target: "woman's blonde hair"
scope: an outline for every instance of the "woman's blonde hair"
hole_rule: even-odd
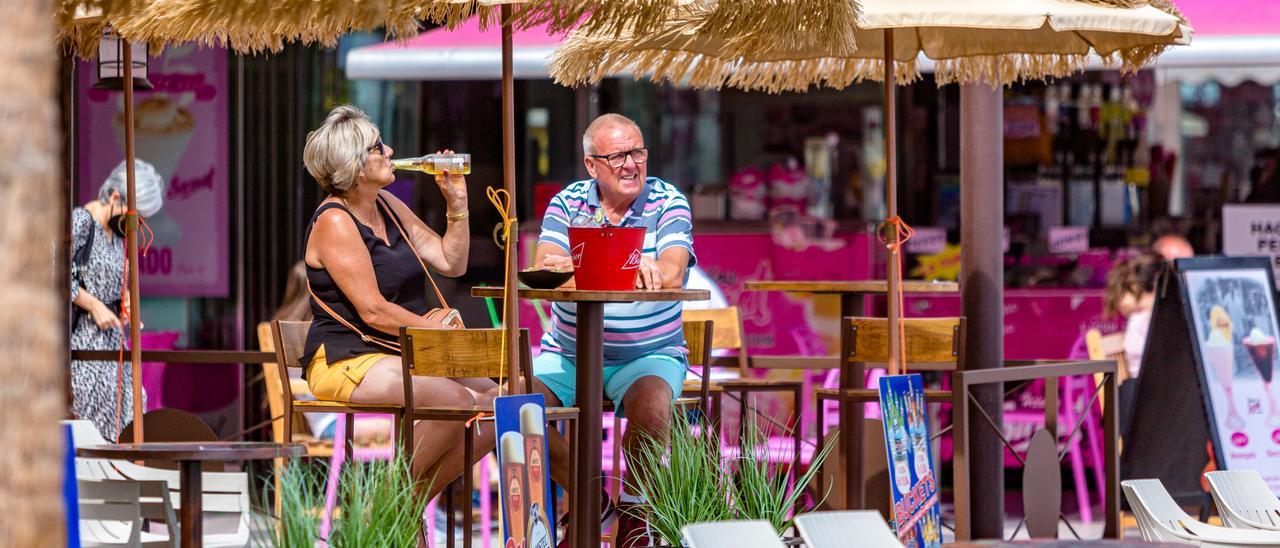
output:
[[[320,126],[308,134],[303,153],[303,161],[306,168],[328,194],[340,195],[354,187],[365,162],[368,150],[379,139],[379,131],[362,110],[350,105],[341,105],[332,109]]]

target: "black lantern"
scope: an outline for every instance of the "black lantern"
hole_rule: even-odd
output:
[[[98,81],[92,86],[97,89],[116,90],[123,90],[124,78],[124,62],[126,41],[119,36],[110,26],[104,28],[103,34],[100,40],[98,55]],[[129,44],[131,51],[133,86],[135,90],[151,90],[154,86],[147,80],[148,54],[148,45],[142,44]]]

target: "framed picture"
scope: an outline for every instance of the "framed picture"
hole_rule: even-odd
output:
[[[1174,262],[1181,283],[1185,316],[1195,358],[1218,469],[1258,469],[1275,492],[1280,492],[1280,411],[1275,394],[1276,337],[1280,330],[1277,319],[1273,277],[1269,259],[1264,257],[1185,258]]]

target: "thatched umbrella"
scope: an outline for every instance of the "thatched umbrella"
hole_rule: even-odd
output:
[[[55,31],[48,1],[30,0],[5,3],[6,41],[0,49],[0,87],[6,91],[0,99],[0,161],[6,167],[0,173],[0,248],[5,250],[0,269],[0,328],[5,333],[0,348],[7,358],[0,367],[5,382],[0,392],[0,472],[6,479],[0,483],[0,543],[13,546],[62,545],[64,529],[61,489],[64,442],[57,420],[64,414],[65,343],[59,340],[64,320],[60,286],[48,245],[66,213],[58,194],[59,156],[57,86],[57,53],[52,39]]]
[[[67,0],[59,6],[65,22],[60,37],[81,55],[93,55],[104,27],[109,24],[125,40],[160,45],[190,42],[221,45],[242,52],[276,51],[289,41],[334,45],[341,36],[353,31],[385,28],[390,36],[406,38],[417,34],[421,20],[452,27],[476,15],[484,26],[502,24],[503,72],[502,87],[504,188],[508,197],[495,203],[503,212],[507,232],[505,288],[509,294],[516,286],[515,268],[517,258],[515,192],[514,96],[511,72],[511,29],[545,25],[553,31],[579,28],[597,35],[615,36],[624,32],[645,33],[658,29],[668,16],[706,5],[708,0],[410,0],[385,0],[381,2],[348,2],[340,0],[213,0]],[[837,52],[852,51],[852,38],[842,31],[856,21],[856,13],[849,4],[812,0],[744,0],[730,4],[749,9],[704,11],[714,28],[723,30],[734,46],[749,52],[776,43],[790,43],[797,47],[807,43],[787,42],[782,35],[758,30],[805,25],[818,31],[812,38],[839,45]],[[508,369],[513,379],[518,372],[518,317],[515,299],[505,298],[504,307]],[[140,348],[136,322],[131,322],[132,359],[135,379],[140,378]],[[132,124],[126,124],[126,158],[132,167]],[[136,284],[136,241],[130,248],[131,284]],[[131,80],[126,77],[126,119],[132,114]],[[135,416],[141,416],[139,386],[135,383]],[[141,422],[135,420],[135,439],[142,440]],[[139,299],[130,301],[135,308]]]
[[[886,181],[887,190],[889,269],[889,316],[891,324],[900,324],[900,295],[895,297],[901,278],[898,252],[901,223],[897,216],[895,103],[892,83],[907,84],[919,78],[918,58],[932,59],[937,83],[984,83],[998,86],[1022,80],[1064,76],[1083,68],[1090,55],[1100,56],[1105,64],[1132,72],[1147,64],[1170,45],[1190,37],[1178,11],[1166,0],[860,0],[861,21],[845,31],[856,40],[857,50],[844,55],[817,42],[801,48],[781,46],[743,53],[729,38],[704,32],[710,16],[706,10],[673,16],[660,32],[609,36],[577,30],[554,55],[550,73],[557,82],[572,85],[596,82],[606,76],[623,72],[699,87],[731,87],[772,92],[803,91],[816,84],[839,88],[865,80],[885,80],[887,164]],[[900,329],[891,329],[889,373],[899,372],[901,347]],[[804,39],[806,27],[790,29]]]
[[[903,362],[899,248],[909,229],[897,215],[895,83],[905,84],[918,78],[917,61],[922,55],[932,60],[938,85],[948,83],[1004,85],[1018,80],[1064,76],[1082,68],[1090,54],[1102,57],[1104,63],[1130,72],[1143,66],[1171,44],[1189,39],[1190,30],[1176,8],[1167,0],[860,0],[862,20],[846,31],[856,39],[858,50],[849,56],[824,47],[778,48],[742,53],[721,37],[702,32],[706,19],[698,14],[672,18],[661,32],[618,37],[576,32],[553,58],[551,73],[561,83],[575,84],[597,81],[606,75],[623,72],[703,87],[728,86],[774,92],[807,90],[812,84],[838,88],[866,79],[885,81],[885,121],[888,271],[890,338],[890,375],[898,372]],[[1003,205],[999,146],[1000,95],[967,86],[962,92],[962,110],[980,109],[982,119],[965,124],[961,135],[962,175],[962,302],[968,320],[965,366],[969,368],[999,367],[1002,363],[1003,267],[999,250]],[[971,511],[981,520],[975,530],[982,536],[999,536],[1003,522],[999,445],[987,431],[974,430],[972,497],[985,506]],[[976,400],[999,425],[1001,396],[997,385],[971,391]],[[845,477],[846,494],[853,499],[861,480],[860,467]],[[849,442],[861,443],[861,422],[845,432],[846,451],[856,451]],[[957,538],[969,538],[970,522],[957,519]],[[969,485],[955,485],[956,492],[968,492]],[[790,28],[803,37],[806,27]]]

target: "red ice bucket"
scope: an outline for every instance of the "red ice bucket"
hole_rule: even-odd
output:
[[[599,228],[571,227],[568,231],[577,290],[629,290],[634,289],[641,256],[645,232],[644,228],[603,227]]]

